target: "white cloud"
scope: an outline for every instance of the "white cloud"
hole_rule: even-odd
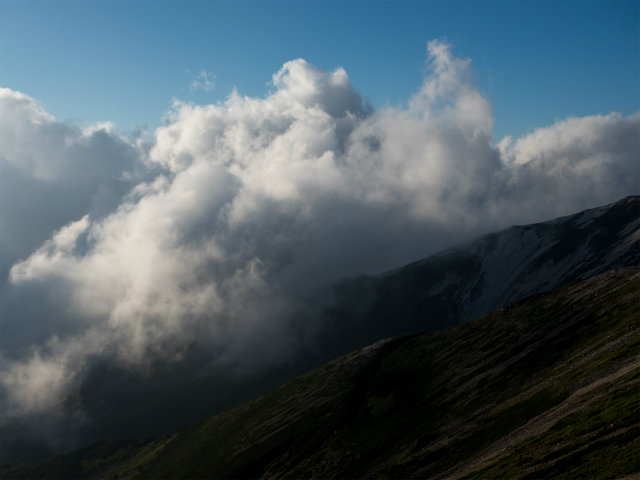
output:
[[[27,256],[50,236],[52,231],[89,213],[95,216],[104,214],[119,204],[121,195],[129,189],[139,176],[143,152],[139,146],[127,139],[120,137],[108,122],[83,129],[57,121],[39,103],[24,94],[5,88],[0,88],[0,284],[4,283],[10,264]]]
[[[5,387],[9,389],[13,401],[11,407],[19,411],[34,412],[45,411],[57,407],[64,398],[65,390],[70,379],[63,365],[59,363],[57,358],[43,360],[36,351],[26,362],[18,362],[10,363],[1,373],[0,379]]]
[[[640,113],[625,117],[616,113],[566,119],[548,127],[536,129],[530,134],[515,141],[510,138],[505,139],[499,144],[504,163],[508,166],[509,178],[505,184],[510,198],[516,194],[522,199],[509,209],[512,216],[522,209],[530,208],[537,212],[555,208],[567,212],[580,210],[586,205],[590,206],[605,203],[629,194],[637,193],[640,186],[640,169],[637,162],[640,157]]]
[[[271,79],[275,90],[264,98],[249,98],[235,92],[222,104],[201,106],[176,102],[168,124],[158,129],[148,155],[103,128],[86,133],[56,122],[39,104],[17,92],[3,91],[6,115],[0,115],[0,156],[6,164],[38,180],[29,184],[36,191],[44,182],[92,178],[90,196],[142,157],[157,176],[140,182],[100,216],[82,211],[49,229],[55,232],[10,269],[11,295],[38,285],[46,292],[56,291],[54,300],[44,295],[37,300],[65,327],[54,342],[38,341],[30,355],[4,363],[0,381],[13,406],[32,394],[34,411],[57,403],[52,400],[80,383],[85,363],[97,356],[142,369],[158,358],[173,362],[195,341],[208,350],[214,363],[247,370],[263,368],[286,359],[295,348],[299,330],[313,330],[313,324],[293,325],[293,319],[319,289],[347,274],[373,273],[411,261],[462,239],[510,224],[537,221],[608,202],[638,191],[637,174],[639,114],[624,118],[618,114],[570,119],[542,129],[518,140],[505,139],[496,146],[490,134],[493,123],[490,105],[471,84],[470,61],[454,58],[447,44],[438,41],[428,43],[430,73],[407,109],[387,108],[374,112],[365,104],[342,68],[325,72],[300,59],[287,62]],[[27,313],[14,304],[11,322],[20,322]],[[98,174],[82,173],[86,162],[98,162]],[[8,120],[14,111],[20,114],[15,125]],[[42,381],[44,372],[52,372],[51,382]]]
[[[212,73],[205,70],[201,70],[194,80],[192,81],[190,86],[192,90],[202,90],[206,92],[211,91],[215,89],[215,77]]]

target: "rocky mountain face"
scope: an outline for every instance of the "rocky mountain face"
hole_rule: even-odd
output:
[[[556,290],[524,299],[476,320],[436,332],[408,335],[384,340],[333,361],[295,379],[272,392],[175,435],[142,442],[99,443],[42,464],[3,469],[2,478],[454,478],[622,478],[640,471],[640,426],[638,422],[640,365],[640,268],[632,267],[609,272]]]
[[[389,336],[443,328],[468,321],[522,298],[620,267],[640,264],[640,196],[632,196],[609,205],[542,223],[512,227],[480,238],[470,243],[450,249],[390,272],[373,277],[364,276],[343,281],[335,288],[333,305],[326,310],[324,348],[343,353]]]

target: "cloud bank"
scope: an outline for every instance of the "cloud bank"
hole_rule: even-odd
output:
[[[624,117],[615,113],[563,120],[518,139],[493,140],[491,106],[472,84],[470,60],[455,58],[446,42],[433,41],[428,44],[429,75],[405,107],[389,107],[373,112],[350,82],[344,68],[323,72],[301,59],[286,62],[271,80],[272,90],[263,98],[250,98],[234,92],[225,102],[209,106],[176,102],[165,125],[157,129],[151,146],[119,135],[107,124],[83,130],[57,121],[35,100],[9,89],[0,90],[1,233],[3,285],[1,395],[4,420],[59,410],[80,387],[89,366],[96,358],[144,372],[157,361],[179,362],[193,343],[206,350],[210,363],[238,372],[256,371],[289,360],[299,349],[311,346],[317,325],[310,312],[327,286],[344,276],[377,272],[398,266],[470,237],[515,223],[539,221],[605,203],[638,192],[638,171],[640,114]]]

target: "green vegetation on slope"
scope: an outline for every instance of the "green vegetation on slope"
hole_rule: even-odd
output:
[[[614,478],[640,472],[639,418],[640,272],[633,268],[608,273],[552,292],[530,297],[470,323],[441,331],[389,339],[340,358],[295,379],[275,391],[175,435],[146,443],[100,444],[40,465],[5,470],[2,477],[199,478],[346,478],[365,477],[388,478]]]

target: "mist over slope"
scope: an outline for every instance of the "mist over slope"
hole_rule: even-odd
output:
[[[274,388],[287,379],[332,358],[386,337],[428,330],[435,330],[460,323],[526,296],[544,291],[619,267],[640,264],[640,197],[627,197],[615,203],[542,223],[513,227],[481,237],[472,242],[455,247],[393,271],[376,276],[345,279],[334,287],[334,294],[316,308],[314,320],[323,326],[312,339],[300,339],[308,347],[295,356],[295,362],[239,377],[211,365],[208,352],[194,348],[189,349],[180,363],[172,365],[157,363],[143,376],[104,362],[95,362],[87,374],[76,400],[90,422],[77,417],[68,434],[78,442],[96,439],[140,438],[169,433]],[[27,430],[22,422],[5,422],[2,429],[6,458],[40,459],[50,451],[43,439],[41,427],[59,419],[42,416]],[[73,412],[74,403],[66,407]]]
[[[640,264],[640,196],[631,196],[611,204],[541,223],[513,227],[481,237],[469,243],[457,246],[390,272],[376,276],[362,276],[341,282],[335,289],[333,305],[326,310],[327,347],[341,353],[388,336],[438,329],[470,320],[525,297],[620,267]]]
[[[43,464],[4,470],[4,478],[374,478],[617,478],[637,473],[640,430],[637,420],[640,364],[636,355],[640,342],[640,273],[637,266],[609,272],[552,292],[530,297],[465,325],[430,333],[387,339],[338,359],[297,378],[269,394],[177,434],[145,442],[100,443]]]
[[[328,329],[324,313],[331,305],[333,284],[342,278],[385,271],[489,231],[564,215],[638,193],[637,168],[640,115],[603,114],[562,120],[519,139],[492,139],[492,107],[474,85],[470,60],[456,57],[444,41],[428,42],[428,72],[419,90],[404,104],[374,111],[351,83],[345,70],[322,71],[301,58],[286,62],[273,77],[265,97],[247,97],[236,91],[226,101],[209,106],[175,102],[165,124],[151,134],[123,136],[108,123],[82,128],[55,119],[33,97],[7,88],[0,89],[0,427],[3,438],[22,439],[31,446],[20,451],[68,450],[86,430],[101,431],[116,406],[131,419],[141,398],[170,398],[174,388],[185,388],[205,403],[226,404],[227,391],[261,391],[251,379],[266,378],[274,368],[286,371],[308,352],[322,351]]]

